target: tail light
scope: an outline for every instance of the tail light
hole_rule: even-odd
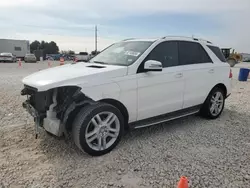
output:
[[[232,78],[233,77],[232,70],[230,68],[229,78]]]

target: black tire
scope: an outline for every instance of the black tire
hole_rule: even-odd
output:
[[[226,94],[224,90],[218,87],[214,87],[216,88],[213,88],[211,92],[209,94],[207,98],[203,104],[200,111],[201,116],[202,116],[208,119],[215,119],[219,117],[223,111],[225,103]],[[222,94],[223,100],[222,108],[218,114],[217,115],[213,115],[210,110],[211,106],[211,101],[212,97],[218,92],[220,92]]]
[[[74,141],[78,148],[92,156],[100,156],[110,152],[110,151],[114,149],[121,139],[122,136],[124,132],[124,118],[121,112],[115,107],[109,104],[103,103],[95,103],[97,104],[90,105],[83,107],[77,115],[73,123],[73,128],[72,133]],[[116,115],[119,121],[120,125],[120,130],[116,139],[114,143],[109,147],[104,150],[98,151],[91,148],[88,144],[85,137],[85,133],[88,125],[92,118],[96,115],[102,112],[111,112]]]

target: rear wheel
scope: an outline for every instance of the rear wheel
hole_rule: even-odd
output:
[[[73,126],[73,137],[76,145],[82,150],[89,154],[94,156],[98,156],[103,155],[111,151],[119,142],[123,133],[124,129],[124,119],[120,111],[115,107],[111,105],[104,103],[99,103],[87,106],[82,109],[77,115],[74,121]]]
[[[215,119],[220,116],[224,108],[225,100],[225,95],[224,91],[220,88],[219,87],[215,87],[210,93],[203,105],[201,109],[201,115],[204,117],[211,119]]]

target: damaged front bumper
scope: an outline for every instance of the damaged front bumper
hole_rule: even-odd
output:
[[[27,101],[25,101],[24,103],[23,101],[22,107],[23,105],[23,109],[24,107],[32,117],[37,118],[39,117],[38,111]]]
[[[38,108],[41,107],[33,104],[38,104],[37,100],[38,101],[45,100],[41,102],[48,103],[46,102],[47,98],[51,98],[46,94],[42,95],[36,92],[30,90],[29,88],[25,87],[21,92],[22,95],[30,95],[30,97],[22,104],[23,106],[34,119],[35,123],[35,130],[36,138],[40,131],[40,129],[44,129],[52,134],[56,136],[62,136],[63,134],[61,126],[61,121],[57,118],[57,114],[54,110],[54,108],[57,104],[56,98],[57,96],[57,91],[55,90],[52,94],[52,98],[51,103],[50,101],[47,109],[46,105],[42,110]]]
[[[27,111],[34,119],[35,123],[35,135],[37,139],[39,132],[42,127],[42,125],[40,117],[38,112],[28,101],[24,101],[26,102],[23,102],[22,106],[23,104],[23,106]]]

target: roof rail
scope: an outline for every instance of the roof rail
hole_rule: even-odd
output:
[[[168,37],[176,37],[187,38],[192,39],[192,37],[180,36],[174,36],[168,35],[170,36],[165,36],[161,38],[164,39]]]
[[[193,37],[179,36],[165,36],[161,38],[164,39],[168,37],[179,37],[183,38],[192,39],[196,41],[205,42],[211,44],[212,44],[212,42],[199,38],[195,38],[192,36]]]
[[[196,39],[199,41],[204,42],[211,44],[213,43],[209,41],[204,39],[198,38],[200,39]]]
[[[204,42],[211,44],[213,43],[209,41],[201,38],[193,38],[193,40]]]

